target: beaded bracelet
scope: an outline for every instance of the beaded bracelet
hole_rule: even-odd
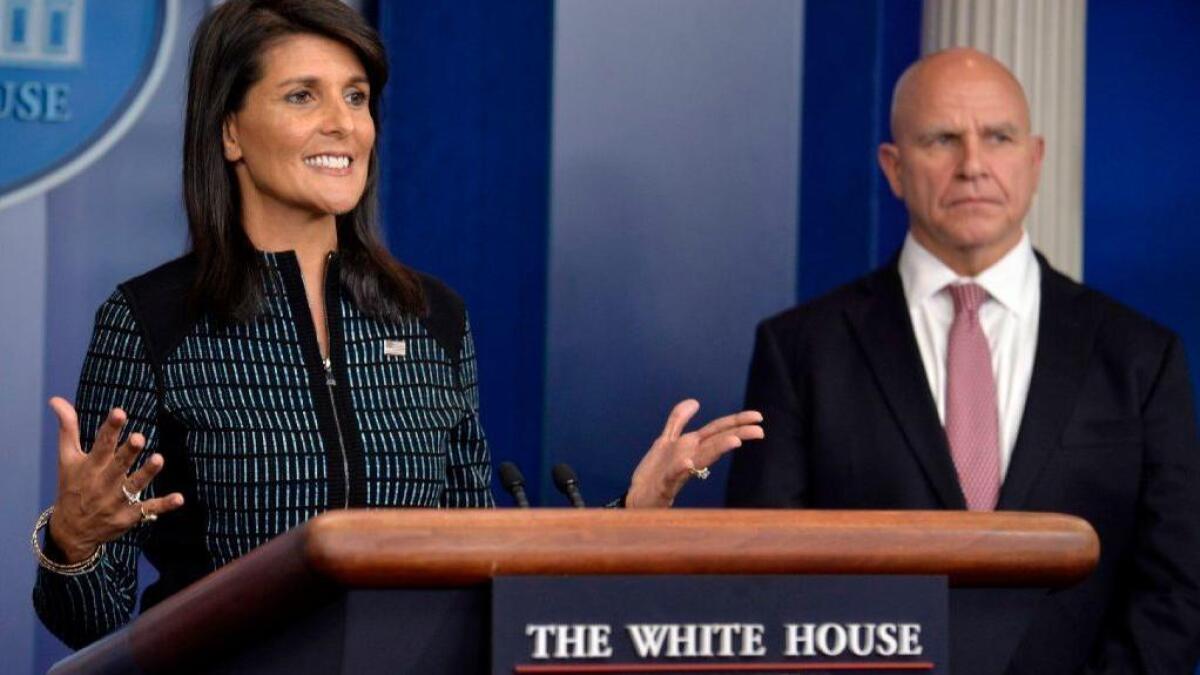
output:
[[[38,541],[38,532],[46,527],[55,507],[49,506],[37,519],[31,538],[31,545],[39,565],[43,568],[55,573],[70,576],[75,576],[85,574],[93,570],[98,564],[105,548],[104,544],[100,544],[93,554],[83,561],[67,564],[58,563],[48,558],[44,553]]]

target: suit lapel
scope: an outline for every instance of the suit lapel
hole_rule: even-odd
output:
[[[875,273],[865,282],[869,296],[864,304],[847,310],[847,318],[886,401],[911,450],[922,467],[935,493],[946,508],[965,509],[965,502],[952,461],[944,431],[938,416],[916,342],[896,264],[894,259],[891,264]]]
[[[1097,323],[1096,314],[1087,311],[1085,303],[1077,302],[1082,288],[1051,268],[1039,253],[1038,258],[1042,273],[1041,302],[1036,352],[1030,385],[1017,438],[1001,492],[997,509],[1021,509],[1045,463],[1059,446],[1063,431],[1077,400],[1084,377]]]

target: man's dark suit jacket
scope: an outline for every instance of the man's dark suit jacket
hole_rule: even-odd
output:
[[[1087,519],[1100,536],[1102,552],[1097,570],[1085,581],[1071,589],[1033,596],[1025,626],[1015,625],[1008,673],[1192,673],[1200,653],[1200,454],[1183,345],[1173,333],[1051,269],[1039,255],[1042,273],[1040,321],[1033,374],[1018,436],[997,509],[1068,513]],[[766,437],[734,452],[727,497],[729,506],[852,509],[965,509],[965,502],[923,367],[895,263],[817,300],[764,321],[758,329],[745,406],[763,412]]]

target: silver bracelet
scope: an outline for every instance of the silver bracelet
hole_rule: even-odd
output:
[[[63,575],[74,576],[85,574],[96,568],[103,554],[105,547],[103,543],[99,545],[93,554],[83,561],[67,564],[58,563],[48,558],[44,553],[38,541],[38,532],[46,527],[54,510],[54,506],[49,506],[37,519],[31,538],[31,545],[40,567],[52,572]]]

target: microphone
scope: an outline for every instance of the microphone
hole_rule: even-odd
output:
[[[567,496],[572,506],[578,508],[584,508],[585,504],[579,489],[579,481],[577,476],[573,469],[566,463],[558,463],[552,469],[552,477],[556,487],[561,493]]]
[[[500,481],[503,487],[513,498],[518,508],[529,508],[530,504],[524,489],[525,481],[522,472],[514,463],[505,461],[499,465],[499,475]]]

